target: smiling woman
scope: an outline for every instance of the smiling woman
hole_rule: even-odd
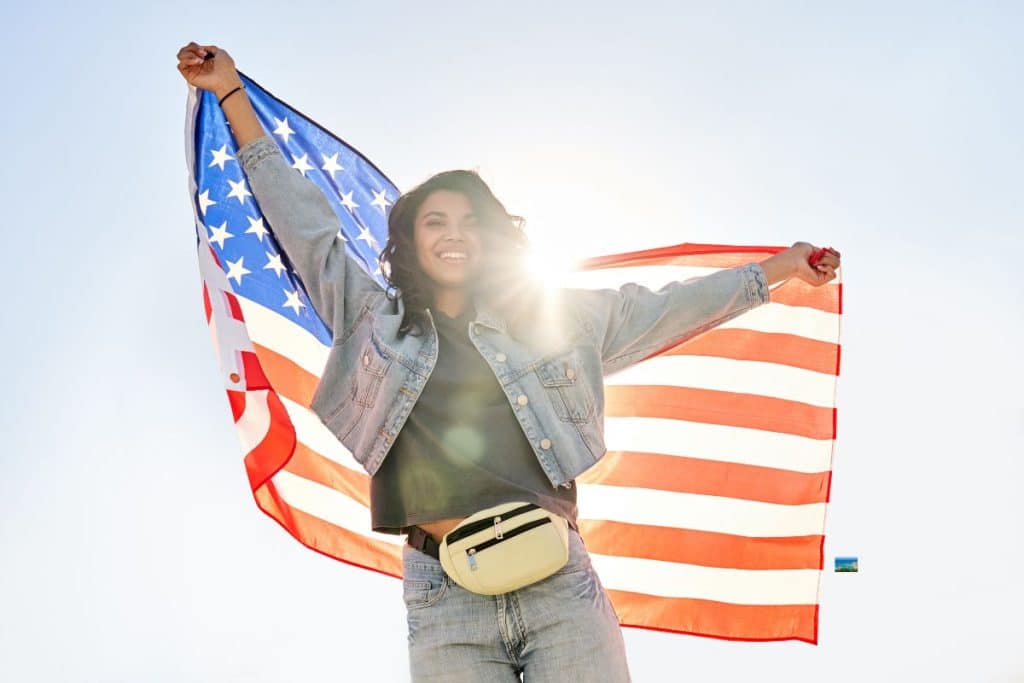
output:
[[[338,236],[337,215],[315,183],[286,162],[277,141],[263,129],[229,54],[219,48],[191,43],[179,50],[179,69],[191,85],[215,92],[238,146],[237,158],[277,241],[290,259],[316,311],[332,331],[332,344],[309,407],[369,475],[371,531],[409,535],[401,549],[412,681],[529,681],[537,683],[572,680],[630,681],[618,616],[593,566],[579,530],[575,480],[608,452],[604,442],[603,375],[639,362],[652,351],[728,320],[768,301],[768,284],[794,274],[818,285],[833,279],[839,253],[822,255],[815,272],[807,261],[813,246],[804,242],[767,259],[721,270],[693,281],[671,282],[657,292],[632,282],[616,289],[548,288],[537,282],[557,284],[574,248],[530,250],[520,217],[510,214],[476,172],[461,169],[438,173],[398,198],[388,213],[388,240],[378,258],[386,290],[350,257]]]
[[[494,299],[495,306],[506,308],[522,302],[522,296],[529,287],[528,268],[528,241],[522,229],[523,219],[509,213],[477,173],[467,170],[452,170],[436,174],[400,197],[391,209],[388,217],[389,238],[379,257],[381,270],[389,284],[405,303],[405,314],[399,332],[405,334],[418,326],[420,332],[427,327],[425,311],[432,306],[452,317],[461,316],[475,293]]]

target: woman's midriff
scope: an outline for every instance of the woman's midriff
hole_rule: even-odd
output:
[[[444,536],[466,518],[448,518],[450,519],[439,520],[430,522],[418,523],[417,525],[430,535],[439,545],[442,541]]]

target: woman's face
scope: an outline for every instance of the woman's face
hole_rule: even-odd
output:
[[[418,209],[414,224],[414,242],[419,264],[423,271],[438,288],[451,289],[464,288],[478,277],[481,265],[481,242],[478,222],[469,199],[463,193],[447,190],[435,190],[427,196]]]

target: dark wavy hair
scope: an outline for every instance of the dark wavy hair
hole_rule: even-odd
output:
[[[523,227],[525,222],[522,217],[509,213],[478,174],[471,170],[450,170],[435,174],[398,198],[390,210],[388,218],[389,238],[378,257],[381,273],[388,284],[387,295],[389,300],[402,299],[405,309],[398,336],[408,333],[421,335],[426,327],[426,308],[432,305],[432,283],[418,264],[413,234],[415,217],[422,203],[430,193],[436,190],[456,191],[467,197],[478,219],[482,245],[480,279],[468,285],[472,291],[481,293],[489,304],[513,319],[521,314],[531,288],[526,262],[529,246]]]

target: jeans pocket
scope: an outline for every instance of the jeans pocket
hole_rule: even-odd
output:
[[[438,574],[431,574],[417,573],[412,576],[406,575],[403,579],[403,599],[408,610],[428,607],[439,601],[447,591],[448,585],[448,576],[442,572]]]

